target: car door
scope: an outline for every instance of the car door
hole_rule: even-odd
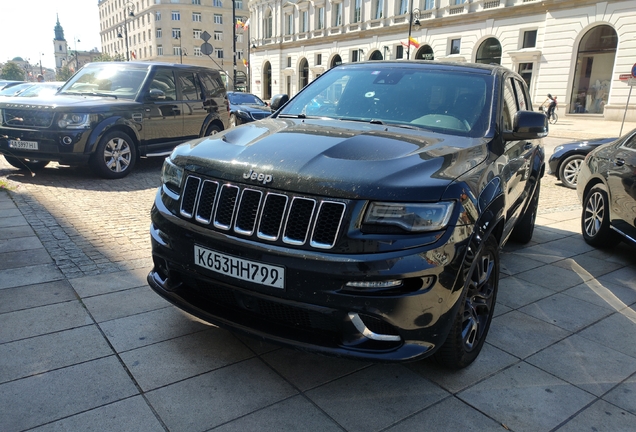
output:
[[[182,103],[178,100],[176,80],[172,69],[159,67],[151,78],[144,99],[144,138],[147,146],[146,153],[151,154],[157,152],[162,152],[174,147],[175,143],[183,142],[183,110]]]
[[[610,190],[611,202],[610,216],[612,225],[633,238],[636,238],[636,130],[631,135],[626,138],[621,144],[616,147],[610,156],[608,163],[608,171],[607,176],[608,186]]]
[[[208,112],[203,105],[204,95],[199,81],[196,75],[193,71],[179,71],[177,74],[177,82],[178,92],[183,108],[183,135],[185,140],[196,138],[200,136],[201,130]]]
[[[505,166],[502,174],[506,189],[507,201],[507,219],[513,221],[519,216],[522,209],[522,205],[528,195],[528,179],[531,169],[531,160],[535,144],[527,140],[506,141],[504,150]],[[504,130],[509,131],[513,130],[514,118],[518,110],[527,110],[528,100],[522,85],[513,77],[507,76],[504,81],[503,98],[503,119],[502,126]]]

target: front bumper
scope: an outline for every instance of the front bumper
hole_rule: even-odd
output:
[[[432,355],[445,340],[456,312],[463,282],[459,276],[467,239],[456,243],[456,239],[466,237],[450,231],[434,244],[423,247],[383,253],[347,255],[293,249],[241,239],[216,232],[199,229],[192,224],[173,215],[164,207],[159,196],[152,211],[151,238],[154,267],[148,276],[148,283],[158,294],[182,309],[208,322],[265,340],[309,351],[338,356],[379,361],[409,361]],[[273,288],[218,274],[194,264],[194,249],[197,245],[244,259],[284,267],[286,276],[285,289]],[[346,288],[347,281],[393,280],[405,280],[402,289],[371,292]]]
[[[85,153],[86,144],[91,130],[63,130],[59,131],[51,130],[25,129],[9,128],[4,127],[0,129],[0,153],[20,158],[46,160],[59,162],[63,164],[82,164],[88,161],[90,154]],[[38,142],[38,150],[30,150],[13,148],[9,147],[9,140],[27,141]]]

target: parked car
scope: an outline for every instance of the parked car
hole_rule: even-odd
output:
[[[130,173],[139,157],[166,156],[177,145],[191,139],[217,133],[229,127],[229,111],[224,84],[218,71],[198,66],[147,62],[100,62],[88,64],[71,77],[54,96],[35,97],[25,101],[15,97],[0,103],[0,151],[10,165],[33,171],[44,168],[51,160],[68,165],[90,164],[97,174],[105,178],[121,178]]]
[[[61,81],[51,81],[49,82],[39,82],[33,83],[33,85],[27,88],[22,90],[14,96],[21,97],[36,97],[51,96],[57,93],[57,92],[65,83]]]
[[[36,83],[28,82],[20,83],[12,86],[6,87],[0,91],[0,97],[4,98],[8,97],[12,97],[29,88],[33,86]]]
[[[496,65],[393,61],[343,64],[330,69],[291,98],[277,94],[271,102],[273,116],[177,147],[163,165],[161,186],[151,212],[151,237],[154,266],[147,279],[152,289],[175,305],[204,320],[272,342],[326,354],[378,361],[408,361],[432,355],[450,369],[465,367],[476,358],[485,341],[495,307],[500,271],[499,251],[509,239],[525,243],[532,239],[545,160],[541,139],[548,134],[547,117],[533,110],[527,87],[520,75]]]
[[[231,127],[265,118],[271,115],[271,110],[266,103],[256,96],[250,93],[236,92],[228,92],[228,98],[230,106],[230,123]]]
[[[616,140],[618,138],[599,138],[601,139],[584,140],[567,143],[556,147],[548,162],[549,169],[548,173],[556,177],[565,186],[572,189],[576,189],[578,173],[586,155],[591,151],[599,146]]]
[[[582,236],[587,243],[596,247],[611,247],[623,240],[636,244],[636,129],[610,143],[600,146],[588,154],[580,170],[577,187],[577,193],[583,207],[581,219]]]
[[[9,87],[23,83],[24,83],[24,81],[8,80],[0,80],[0,90],[2,90]]]

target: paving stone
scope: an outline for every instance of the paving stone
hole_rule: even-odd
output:
[[[136,287],[147,286],[146,276],[148,272],[139,271],[112,273],[96,276],[89,276],[70,280],[70,282],[79,295],[83,298],[101,294],[123,290]]]
[[[592,275],[586,273],[578,274],[570,270],[554,265],[546,265],[539,268],[517,274],[516,277],[554,291],[559,292],[577,285],[588,280],[594,279]]]
[[[0,430],[7,432],[19,431],[31,428],[138,394],[136,388],[117,359],[111,356],[6,383],[0,385]]]
[[[1,227],[0,232],[0,239],[4,240],[7,239],[12,239],[31,236],[33,235],[33,229],[27,224],[23,225],[17,226],[5,226]]]
[[[3,218],[0,219],[0,228],[3,229],[11,227],[26,226],[28,226],[28,223],[26,219],[21,215],[19,216],[14,216]]]
[[[76,299],[76,295],[69,283],[65,279],[57,281],[34,285],[23,286],[19,287],[0,290],[0,314],[3,313],[63,302]]]
[[[43,248],[37,248],[39,249],[23,250],[11,252],[0,253],[0,270],[13,268],[28,267],[37,264],[42,264],[51,263],[52,260],[47,251]]]
[[[146,396],[158,414],[170,430],[185,432],[206,430],[267,407],[296,394],[294,388],[258,359],[252,359],[203,374],[147,393]],[[198,397],[193,399],[192,395],[197,393]]]
[[[381,430],[447,397],[448,393],[401,365],[383,365],[377,364],[307,392],[307,396],[348,431],[361,431],[368,432]]]
[[[636,290],[620,284],[615,284],[607,282],[601,282],[597,280],[592,280],[569,289],[563,292],[564,294],[613,311],[619,311],[625,309],[630,305],[636,303]]]
[[[458,394],[459,398],[483,413],[501,422],[506,429],[523,432],[549,431],[565,421],[595,399],[592,395],[562,380],[526,363],[519,363],[488,379]]]
[[[636,415],[636,373],[626,380],[607,394],[603,396],[603,399],[611,403]]]
[[[585,430],[594,431],[633,431],[636,424],[636,416],[604,401],[601,400],[596,402],[591,406],[571,420],[562,427],[557,430],[560,432],[580,432]]]
[[[554,291],[513,276],[500,280],[498,290],[495,310],[502,304],[514,309],[519,308],[554,294]]]
[[[64,276],[54,264],[43,264],[38,265],[0,270],[0,289],[29,285],[63,279]]]
[[[624,314],[620,312],[616,312],[604,319],[580,332],[579,335],[586,338],[594,341],[602,345],[636,358],[636,344],[634,343],[636,332],[636,311],[629,309],[624,309]]]
[[[577,331],[610,314],[609,310],[563,294],[558,293],[521,308],[520,311],[534,317],[572,332]]]

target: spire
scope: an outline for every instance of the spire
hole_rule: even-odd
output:
[[[60,41],[65,41],[64,36],[64,32],[62,27],[60,24],[59,19],[59,15],[56,14],[57,18],[57,22],[56,25],[54,29],[55,35],[55,39],[53,40]]]

